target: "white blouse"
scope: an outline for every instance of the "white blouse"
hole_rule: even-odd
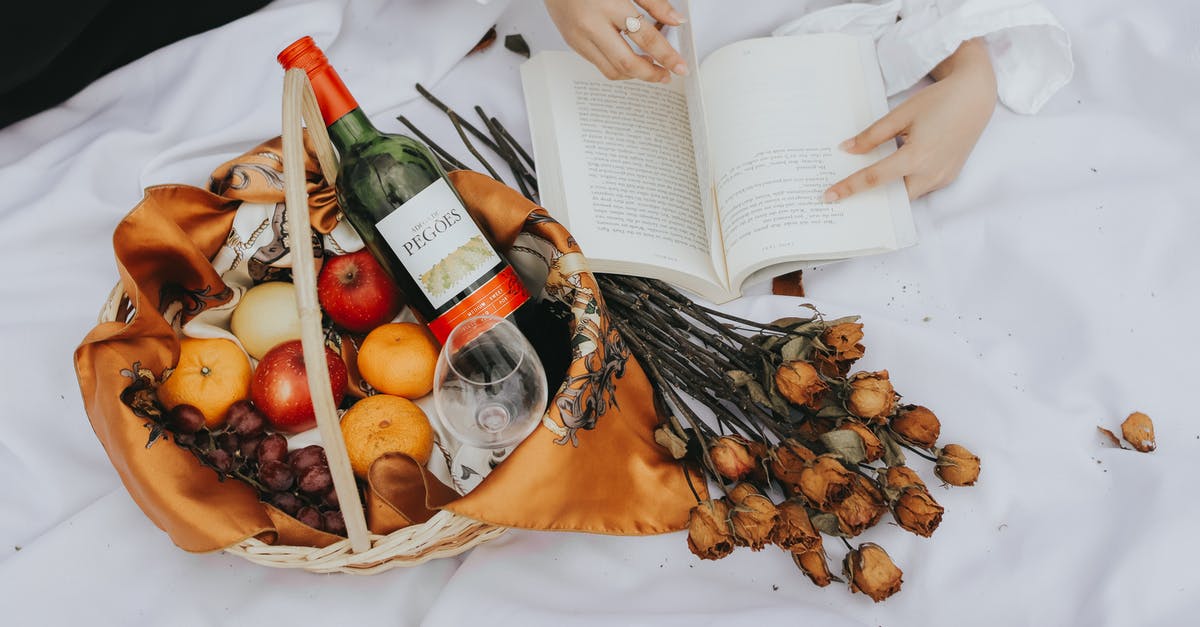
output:
[[[776,28],[774,35],[785,35],[836,31],[870,36],[876,39],[878,56],[888,95],[896,94],[915,85],[964,41],[982,36],[988,44],[996,76],[1000,101],[1017,113],[1034,114],[1072,77],[1073,67],[1069,36],[1057,20],[1041,3],[1031,0],[874,0],[838,4],[814,11]]]

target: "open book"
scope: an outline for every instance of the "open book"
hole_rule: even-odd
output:
[[[826,187],[896,150],[891,140],[868,155],[849,155],[836,147],[888,112],[872,40],[836,34],[751,39],[722,46],[698,62],[692,27],[685,25],[680,32],[680,49],[692,72],[667,84],[607,80],[593,66],[572,52],[542,51],[520,68],[537,164],[541,201],[577,238],[593,270],[658,278],[679,285],[717,304],[738,297],[744,284],[825,261],[891,251],[915,243],[915,230],[903,181],[886,185],[831,204],[821,200]]]

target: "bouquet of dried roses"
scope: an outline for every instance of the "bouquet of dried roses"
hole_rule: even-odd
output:
[[[851,589],[880,601],[900,590],[902,573],[881,546],[865,541],[855,548],[847,541],[879,522],[889,510],[898,526],[926,538],[937,529],[944,512],[916,472],[906,466],[905,449],[934,462],[934,472],[946,485],[972,486],[979,473],[981,460],[960,444],[937,445],[941,427],[938,417],[925,406],[903,403],[886,370],[851,372],[853,365],[865,353],[863,326],[855,317],[826,320],[818,313],[761,324],[698,305],[661,282],[607,274],[601,283],[615,323],[659,391],[667,421],[656,433],[656,439],[678,458],[699,468],[725,493],[723,497],[701,501],[692,509],[688,532],[688,548],[702,559],[720,559],[741,545],[757,551],[771,543],[790,553],[797,566],[819,587],[841,580],[830,571],[822,535],[840,537],[848,548],[841,570]],[[714,414],[705,421],[685,396]]]
[[[698,304],[661,281],[626,276],[597,274],[612,321],[645,370],[666,421],[655,433],[656,440],[677,458],[700,469],[726,496],[698,501],[690,515],[687,545],[701,559],[721,559],[739,545],[759,550],[771,543],[790,553],[798,567],[819,587],[841,580],[878,602],[900,590],[902,572],[879,545],[865,541],[855,548],[847,541],[879,522],[889,510],[900,527],[927,538],[935,531],[944,512],[917,473],[905,465],[904,448],[935,463],[934,472],[946,485],[972,486],[980,471],[980,459],[960,444],[938,445],[940,420],[924,406],[902,403],[886,371],[851,373],[852,365],[865,354],[862,326],[855,316],[826,321],[814,308],[810,317],[785,318],[765,324],[730,315]],[[532,159],[496,119],[475,106],[488,134],[462,119],[419,84],[417,92],[448,116],[466,147],[496,180],[504,180],[473,145],[469,134],[504,160],[525,197],[538,202]],[[830,572],[822,534],[841,538],[848,550],[842,562],[843,581]],[[450,152],[430,140],[404,117],[398,119],[429,144],[448,168],[464,167]],[[683,397],[688,397],[713,415],[706,421]]]

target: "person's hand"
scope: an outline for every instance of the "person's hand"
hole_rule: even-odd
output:
[[[965,41],[959,49],[930,73],[936,82],[922,89],[867,129],[842,144],[841,148],[852,154],[867,153],[885,141],[899,136],[903,145],[894,153],[874,164],[858,171],[830,187],[825,194],[825,202],[832,202],[903,177],[911,200],[946,186],[955,179],[987,124],[996,104],[996,82],[986,46],[982,40]]]
[[[675,27],[683,22],[682,17],[667,0],[637,0],[636,4],[628,0],[544,0],[548,12],[566,41],[576,52],[592,63],[609,79],[623,79],[636,78],[651,82],[670,82],[670,73],[686,76],[688,69],[682,57],[655,27],[652,19]],[[634,32],[626,32],[626,19],[640,16],[640,27]],[[626,36],[646,54],[635,53]],[[642,16],[642,9],[649,13],[649,17]]]

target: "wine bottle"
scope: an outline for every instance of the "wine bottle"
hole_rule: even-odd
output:
[[[442,343],[458,323],[479,314],[511,318],[527,336],[531,336],[534,302],[510,264],[497,250],[494,242],[469,213],[443,169],[426,146],[408,136],[380,132],[371,123],[312,38],[304,36],[278,54],[278,61],[285,69],[300,68],[307,73],[333,143],[340,157],[336,190],[342,213],[406,296],[408,302]]]

